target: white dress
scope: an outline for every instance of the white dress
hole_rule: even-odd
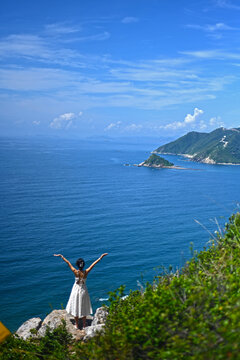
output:
[[[66,309],[67,312],[75,317],[83,317],[92,314],[92,308],[90,299],[86,285],[86,277],[85,279],[83,278],[75,277],[75,282],[72,288],[72,290],[67,304]]]

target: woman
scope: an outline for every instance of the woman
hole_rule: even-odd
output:
[[[83,270],[85,263],[83,259],[79,258],[76,263],[78,270],[74,268],[70,262],[60,254],[54,254],[54,255],[62,258],[68,265],[74,274],[75,276],[75,282],[72,289],[66,308],[67,312],[75,317],[76,328],[79,329],[79,325],[78,323],[79,317],[82,317],[83,327],[84,329],[86,326],[86,316],[92,313],[92,308],[88,292],[86,285],[86,279],[89,273],[93,268],[104,256],[108,255],[107,253],[103,253],[97,260],[92,263],[88,269]]]

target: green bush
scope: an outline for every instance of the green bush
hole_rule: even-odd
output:
[[[66,330],[66,325],[64,321],[63,324],[56,329],[51,332],[48,328],[46,334],[43,338],[39,339],[32,338],[25,341],[18,337],[12,335],[8,337],[6,341],[1,344],[0,349],[0,359],[3,360],[36,360],[40,359],[65,360],[69,359],[69,347],[72,342],[72,337]]]
[[[155,280],[154,284],[148,284],[143,295],[138,291],[132,292],[126,300],[121,300],[122,290],[111,297],[110,313],[104,336],[100,335],[85,344],[78,344],[76,359],[169,359],[173,360],[188,359],[240,359],[239,351],[240,331],[240,214],[236,214],[229,219],[224,236],[217,234],[217,240],[209,249],[196,254],[185,266],[181,271],[160,276]]]

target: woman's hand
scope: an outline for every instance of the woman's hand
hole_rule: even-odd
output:
[[[60,254],[55,254],[52,256],[60,257],[64,257]]]
[[[108,253],[103,253],[105,254],[102,254],[100,258],[102,259],[104,256],[108,255]]]

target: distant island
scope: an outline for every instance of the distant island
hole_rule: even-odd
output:
[[[159,147],[153,151],[153,154],[165,154],[182,155],[191,158],[191,160],[210,164],[236,165],[240,165],[240,128],[224,129],[226,128],[221,127],[209,133],[203,133],[192,131],[174,141]]]
[[[138,165],[140,167],[144,166],[142,167],[160,168],[177,168],[179,169],[181,167],[174,166],[174,164],[159,156],[155,154],[152,154],[149,158]]]

